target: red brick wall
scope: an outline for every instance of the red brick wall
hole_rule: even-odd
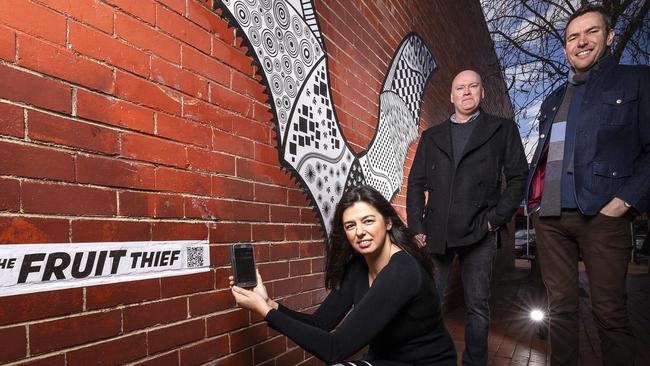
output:
[[[253,241],[259,266],[272,295],[293,308],[311,309],[323,299],[323,243],[320,227],[300,187],[280,169],[274,143],[271,116],[251,61],[225,21],[212,11],[211,0],[1,0],[0,9],[0,244],[199,239],[210,240],[212,271],[199,274],[0,298],[0,363],[63,365],[118,364],[192,365],[218,360],[219,365],[270,365],[319,364],[311,356],[246,311],[236,309],[227,286],[229,243]],[[384,0],[380,1],[318,0],[315,4],[328,53],[333,97],[344,132],[356,151],[363,151],[372,138],[377,120],[379,90],[394,50],[407,32],[416,31],[426,39],[438,64],[424,96],[422,128],[439,122],[450,114],[449,85],[455,73],[471,66],[487,76],[487,110],[506,116],[512,113],[500,79],[495,76],[495,58],[477,1]],[[404,188],[394,201],[403,213]]]

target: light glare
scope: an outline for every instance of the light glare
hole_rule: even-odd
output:
[[[535,309],[530,312],[530,316],[532,320],[538,322],[543,320],[544,318],[544,312],[538,309]]]

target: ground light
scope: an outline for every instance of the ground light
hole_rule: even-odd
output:
[[[545,316],[543,311],[538,309],[534,309],[530,311],[530,319],[536,322],[540,322],[544,320]]]

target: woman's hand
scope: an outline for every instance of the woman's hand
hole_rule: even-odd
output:
[[[257,284],[253,290],[248,290],[235,286],[233,276],[229,276],[229,284],[238,305],[243,308],[260,313],[263,317],[271,308],[278,309],[278,303],[269,298],[268,293],[258,270],[256,269]],[[257,303],[257,298],[261,299],[268,307],[264,307]]]
[[[268,293],[264,284],[261,276],[259,272],[260,271],[256,269],[257,284],[253,289],[253,291],[261,297],[268,303],[269,299]]]
[[[262,316],[262,317],[266,317],[266,315],[272,308],[261,296],[253,291],[248,290],[237,286],[232,286],[231,290],[238,306],[255,312]]]

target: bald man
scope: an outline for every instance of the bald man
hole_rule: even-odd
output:
[[[510,221],[523,197],[528,167],[517,125],[511,120],[494,116],[481,111],[480,104],[485,94],[480,75],[471,69],[460,72],[453,80],[449,98],[455,111],[446,121],[428,129],[422,134],[409,175],[407,197],[407,217],[409,226],[417,235],[418,240],[432,252],[436,266],[436,283],[439,295],[442,299],[454,257],[459,256],[465,301],[465,349],[462,356],[464,365],[487,365],[487,341],[490,320],[489,303],[492,269],[497,249],[498,228]],[[502,179],[505,179],[506,187],[502,191]]]

